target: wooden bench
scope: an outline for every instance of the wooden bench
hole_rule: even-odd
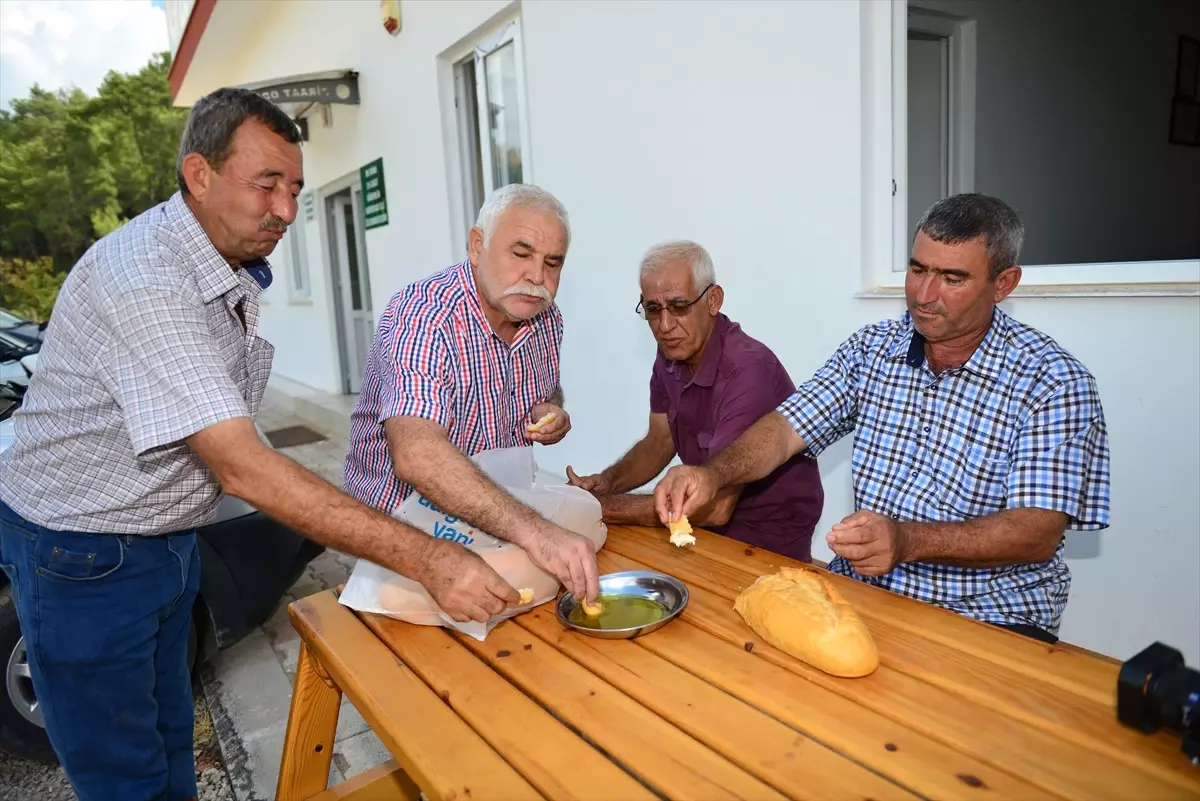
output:
[[[507,799],[718,799],[854,798],[893,799],[1200,799],[1200,770],[1182,756],[1179,739],[1163,733],[1148,736],[1119,725],[1114,712],[1117,662],[1069,645],[1048,645],[838,576],[830,576],[872,630],[882,658],[879,670],[864,679],[841,679],[822,673],[772,648],[756,636],[731,609],[734,596],[758,576],[792,560],[699,530],[695,548],[675,549],[663,529],[613,527],[599,559],[602,572],[650,568],[676,576],[688,585],[692,600],[680,620],[635,640],[599,640],[564,629],[548,603],[497,626],[483,643],[441,628],[410,625],[381,616],[356,614],[327,591],[291,604],[290,613],[303,641],[280,771],[278,801],[417,799],[448,801]],[[341,694],[346,693],[395,760],[326,789]]]

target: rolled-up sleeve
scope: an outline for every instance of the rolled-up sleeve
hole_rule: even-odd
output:
[[[166,287],[148,286],[129,289],[109,297],[102,308],[112,335],[108,348],[96,358],[101,378],[120,406],[135,454],[140,458],[157,449],[167,448],[210,426],[228,419],[250,416],[245,399],[230,374],[211,331],[206,307]]]
[[[1012,449],[1008,483],[1008,508],[1039,508],[1062,512],[1070,518],[1068,527],[1077,530],[1101,530],[1109,525],[1110,501],[1110,460],[1107,430],[1097,386],[1089,375],[1062,383],[1053,389],[1046,399],[1040,401],[1020,431]]]
[[[780,404],[777,409],[802,439],[806,447],[804,454],[815,457],[839,439],[854,430],[858,412],[857,403],[862,351],[858,333],[844,342],[810,380],[800,385],[795,392]]]
[[[379,417],[380,424],[392,417],[408,416],[430,420],[448,429],[450,425],[453,382],[450,351],[442,333],[434,326],[422,324],[420,318],[399,319],[394,329],[382,339],[374,354],[381,383]]]

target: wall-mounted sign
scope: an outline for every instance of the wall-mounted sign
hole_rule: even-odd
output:
[[[322,79],[300,80],[259,87],[254,90],[265,98],[275,103],[287,103],[310,102],[357,105],[360,101],[356,75],[333,79]]]
[[[301,203],[303,210],[304,218],[306,222],[311,222],[315,220],[316,214],[313,191],[309,190],[301,195]]]
[[[385,29],[390,34],[394,36],[399,34],[401,27],[401,19],[400,0],[380,0],[380,8],[381,18]]]
[[[369,229],[387,225],[388,219],[386,192],[383,169],[383,159],[380,158],[360,168],[360,174],[364,212],[364,228]]]

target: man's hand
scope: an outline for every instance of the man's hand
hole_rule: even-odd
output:
[[[905,559],[906,536],[900,524],[891,518],[866,510],[860,510],[834,525],[826,539],[834,553],[846,559],[861,576],[879,576],[887,573]]]
[[[612,482],[602,473],[579,477],[569,464],[566,469],[569,485],[580,487],[597,496],[613,494]]]
[[[560,580],[578,601],[594,602],[599,593],[597,564],[594,546],[590,540],[548,522],[543,528],[522,545],[535,564]]]
[[[419,580],[440,608],[453,619],[460,622],[471,621],[485,622],[519,601],[519,593],[477,554],[449,541],[431,538],[423,570]]]
[[[666,525],[684,515],[690,515],[713,500],[720,489],[716,475],[709,468],[697,466],[678,466],[671,468],[655,488],[655,508],[661,522]]]
[[[570,418],[567,412],[559,406],[552,403],[542,403],[534,406],[530,411],[525,431],[525,435],[529,440],[546,445],[550,445],[561,441],[571,428]],[[529,426],[536,424],[548,414],[553,414],[554,418],[541,426],[537,431],[530,431]]]

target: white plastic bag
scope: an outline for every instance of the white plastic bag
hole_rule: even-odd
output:
[[[532,603],[508,609],[484,623],[456,621],[441,611],[421,584],[361,558],[356,563],[339,601],[358,611],[377,613],[415,624],[448,626],[482,641],[497,623],[556,597],[561,585],[556,578],[537,567],[521,547],[497,538],[439,510],[419,493],[413,492],[392,515],[429,535],[456,541],[475,552],[515,589],[530,588],[535,592]],[[600,502],[588,492],[537,470],[532,447],[513,447],[479,452],[471,460],[495,483],[551,521],[592,541],[598,552],[605,543],[607,529],[601,521]]]

